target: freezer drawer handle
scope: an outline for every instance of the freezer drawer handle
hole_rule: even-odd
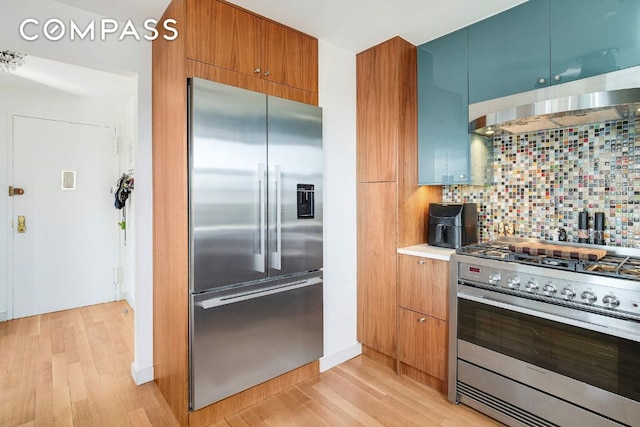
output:
[[[265,207],[266,199],[265,170],[265,165],[262,163],[258,165],[259,202],[258,207],[259,211],[258,215],[259,219],[259,253],[255,255],[255,270],[261,273],[265,273],[265,264],[266,252],[265,248],[266,244],[266,211]]]
[[[209,299],[197,302],[194,305],[206,310],[212,308],[238,302],[265,296],[314,285],[322,283],[322,278],[317,277],[309,279],[275,286],[269,288],[256,291],[252,291],[221,297]]]

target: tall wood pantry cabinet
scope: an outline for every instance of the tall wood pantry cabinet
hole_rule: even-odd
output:
[[[363,344],[363,354],[397,371],[398,346],[397,325],[398,310],[397,287],[397,248],[422,243],[426,240],[424,222],[426,207],[430,201],[441,201],[441,187],[419,187],[417,175],[417,74],[416,47],[398,36],[358,54],[356,58],[357,86],[357,248],[358,340]]]
[[[154,361],[155,382],[181,425],[208,425],[319,373],[317,361],[197,411],[189,411],[188,352],[188,194],[187,171],[187,77],[198,77],[317,106],[318,47],[316,39],[225,2],[214,0],[172,0],[161,20],[175,19],[178,38],[170,42],[160,37],[153,42],[153,102],[153,209],[154,269],[153,273]]]

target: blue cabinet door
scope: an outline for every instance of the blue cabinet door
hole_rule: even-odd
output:
[[[473,103],[531,90],[549,85],[550,69],[549,12],[549,0],[530,0],[525,3],[472,25],[468,27],[469,37],[469,102]]]
[[[640,0],[551,0],[551,71],[554,83],[561,83],[605,73],[640,64]]]
[[[468,90],[467,73],[467,33],[464,29],[424,44],[418,47],[418,180],[421,185],[438,184],[467,183],[469,178]]]

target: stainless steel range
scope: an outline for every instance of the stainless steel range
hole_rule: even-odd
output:
[[[558,256],[520,254],[518,247],[543,243],[532,239],[505,238],[498,241],[461,247],[451,258],[451,308],[449,374],[449,400],[466,404],[510,426],[640,426],[640,281],[640,252],[636,249],[559,243]],[[590,256],[589,249],[601,251],[605,256]]]

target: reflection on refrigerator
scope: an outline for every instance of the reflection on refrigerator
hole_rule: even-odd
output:
[[[196,410],[318,359],[323,355],[322,272],[323,262],[322,215],[322,116],[320,108],[200,79],[194,78],[189,80],[189,124],[190,318],[190,407]]]

